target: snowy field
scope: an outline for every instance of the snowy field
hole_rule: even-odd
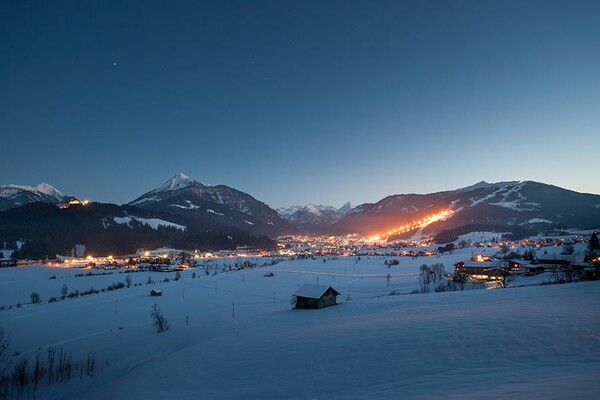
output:
[[[283,261],[273,266],[207,276],[202,269],[183,271],[181,280],[173,281],[175,273],[140,273],[74,277],[88,271],[74,268],[26,267],[0,269],[0,306],[13,306],[0,311],[0,324],[10,335],[10,351],[31,358],[51,346],[65,349],[77,360],[93,354],[99,363],[95,377],[52,386],[42,385],[35,395],[35,399],[238,399],[264,399],[533,398],[598,398],[600,394],[600,282],[518,287],[504,289],[404,295],[418,289],[417,273],[421,264],[443,263],[450,272],[454,263],[467,258],[476,250],[469,248],[448,255],[420,258],[400,257],[400,266],[386,267],[383,257],[371,257]],[[316,283],[332,286],[341,293],[338,306],[317,310],[291,310],[289,298],[302,283]],[[144,285],[41,305],[28,304],[30,292],[37,291],[43,300],[59,295],[63,283],[71,290],[101,289],[128,277]],[[156,302],[171,324],[171,331],[158,335],[151,324],[150,311]],[[548,277],[521,278],[515,285],[537,284]],[[152,297],[148,294],[152,288],[162,289],[163,297]],[[236,260],[226,259],[214,263],[229,264]],[[149,277],[158,283],[145,285]],[[158,282],[168,276],[170,282]],[[274,276],[263,276],[269,270]]]

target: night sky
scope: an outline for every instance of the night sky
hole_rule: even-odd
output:
[[[284,1],[1,1],[0,11],[0,183],[36,184],[45,181],[74,196],[107,202],[128,202],[181,171],[207,184],[225,184],[247,192],[274,207],[312,202],[330,204],[373,202],[393,193],[425,193],[466,186],[481,180],[492,181],[531,179],[585,192],[600,193],[600,1],[586,1]]]

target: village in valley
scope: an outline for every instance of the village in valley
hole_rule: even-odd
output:
[[[515,241],[503,239],[501,234],[490,232],[473,232],[462,236],[454,242],[439,246],[429,240],[396,242],[390,243],[361,238],[357,235],[335,236],[286,236],[279,238],[277,248],[272,250],[243,246],[236,249],[207,252],[162,248],[149,250],[139,249],[135,254],[98,256],[83,256],[85,245],[77,245],[70,256],[57,255],[53,260],[19,260],[10,257],[12,250],[0,250],[0,267],[42,266],[49,272],[54,268],[58,271],[70,270],[79,272],[76,277],[154,272],[165,273],[160,282],[181,279],[181,272],[190,270],[194,278],[213,276],[243,271],[250,273],[265,271],[265,277],[275,276],[273,270],[281,268],[281,272],[291,272],[300,265],[298,273],[315,274],[317,283],[320,277],[355,276],[368,281],[384,277],[386,284],[382,292],[389,291],[395,294],[409,294],[480,288],[490,289],[514,286],[567,283],[598,279],[600,275],[600,248],[596,231],[571,231],[558,235],[534,237]],[[92,289],[91,293],[81,290],[68,293],[69,299],[100,291]],[[45,301],[36,293],[36,303],[53,302],[58,300],[56,296],[50,296]],[[0,304],[2,310],[28,303],[24,298],[22,303]],[[113,288],[131,287],[131,275],[123,285],[115,284]],[[155,285],[155,281],[149,277],[145,284]],[[305,269],[306,261],[311,261],[309,269]]]
[[[0,2],[0,352],[0,400],[565,400],[600,400],[600,180],[597,176],[600,136],[600,0],[518,1],[428,0],[214,1],[15,0]]]
[[[36,384],[35,392],[43,398],[55,398],[53,386],[61,382],[68,383],[65,390],[73,395],[83,390],[94,399],[111,390],[107,379],[118,379],[126,365],[113,351],[142,351],[130,338],[138,337],[154,343],[152,333],[161,332],[169,338],[155,343],[160,354],[170,353],[169,341],[203,333],[210,324],[227,337],[238,330],[249,343],[260,343],[263,329],[270,329],[272,334],[283,335],[298,324],[312,324],[324,318],[357,318],[373,322],[384,308],[397,326],[388,333],[409,329],[431,329],[414,319],[406,320],[405,312],[433,300],[434,308],[463,307],[478,292],[477,301],[498,301],[497,305],[489,304],[491,312],[503,314],[498,308],[549,286],[591,299],[597,296],[597,280],[600,267],[600,252],[595,231],[572,231],[559,236],[537,237],[516,241],[503,240],[502,235],[489,232],[471,232],[444,246],[423,242],[374,243],[354,237],[329,237],[287,236],[280,239],[276,249],[268,250],[246,247],[228,251],[198,252],[164,248],[151,250],[141,249],[135,254],[79,257],[61,256],[52,260],[22,261],[8,265],[9,257],[4,258],[6,268],[1,268],[0,317],[17,335],[11,336],[10,347],[22,357],[47,357],[37,349],[55,348],[68,353],[81,379],[64,376],[47,384]],[[342,346],[355,346],[356,340],[338,331]],[[203,393],[209,395],[221,385],[203,385]],[[214,343],[214,351],[223,351],[232,343],[227,341],[222,344]],[[461,316],[450,324],[468,324],[471,317]],[[26,329],[44,324],[44,336]],[[33,393],[32,385],[24,385],[13,390]],[[93,357],[95,372],[83,362],[88,357]],[[546,310],[539,318],[551,318],[552,310]],[[495,325],[480,314],[480,323]],[[283,354],[292,355],[294,350],[278,348]],[[300,309],[326,309],[305,314]],[[311,351],[313,359],[328,362]],[[170,366],[177,357],[162,360]],[[145,363],[144,373],[154,374]],[[264,319],[264,328],[254,322]],[[90,382],[100,385],[94,390]]]

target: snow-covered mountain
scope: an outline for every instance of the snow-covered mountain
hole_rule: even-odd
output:
[[[348,202],[338,209],[338,212],[344,215],[350,212],[354,207],[355,206],[350,203],[352,202]]]
[[[19,185],[9,184],[0,186],[0,210],[3,210],[24,205],[30,203],[39,202],[55,204],[65,203],[74,198],[73,197],[62,193],[51,185],[46,183],[41,183],[35,186]]]
[[[276,211],[290,223],[305,233],[323,233],[327,232],[330,226],[341,218],[353,208],[349,202],[339,208],[325,205],[316,205],[311,203],[305,206],[293,206],[286,208],[280,208]]]
[[[213,186],[204,184],[182,173],[178,173],[162,185],[150,191],[131,202],[130,204],[137,207],[190,217],[202,222],[211,230],[232,227],[253,233],[273,237],[284,234],[297,232],[295,228],[281,217],[266,204],[245,193],[224,185]]]
[[[600,195],[578,193],[551,185],[530,181],[516,181],[489,183],[483,181],[474,185],[456,190],[427,194],[402,194],[389,196],[376,203],[365,203],[356,207],[331,226],[331,233],[342,234],[353,233],[386,235],[390,232],[396,233],[402,226],[429,225],[422,231],[434,235],[447,231],[457,232],[467,229],[479,230],[490,229],[509,231],[528,229],[571,228],[595,228],[600,226]]]

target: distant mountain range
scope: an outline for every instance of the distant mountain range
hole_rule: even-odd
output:
[[[46,183],[41,183],[35,186],[17,185],[0,185],[0,211],[36,202],[55,204],[65,203],[75,198],[59,191],[52,186]]]
[[[429,194],[400,194],[389,196],[375,203],[366,203],[353,207],[349,202],[340,208],[312,204],[275,210],[248,194],[224,185],[210,186],[180,173],[158,187],[146,193],[125,206],[95,203],[59,208],[55,205],[70,203],[73,198],[44,183],[35,186],[7,185],[0,186],[0,244],[23,241],[30,254],[38,256],[68,251],[77,244],[85,244],[88,249],[98,252],[131,252],[140,247],[161,246],[177,246],[188,249],[226,249],[241,245],[274,246],[273,238],[287,234],[360,234],[366,236],[376,235],[381,239],[407,239],[416,235],[434,237],[440,243],[454,240],[460,234],[478,230],[509,232],[518,235],[569,228],[600,228],[600,195],[580,193],[533,181],[488,183],[482,182],[460,189]]]
[[[66,254],[77,244],[84,244],[88,250],[97,254],[116,253],[131,253],[140,248],[170,246],[186,249],[230,249],[244,245],[267,248],[275,245],[270,238],[285,234],[299,233],[297,229],[282,218],[271,208],[247,194],[223,185],[207,186],[181,173],[125,206],[95,203],[58,208],[54,205],[67,203],[74,197],[64,195],[49,185],[43,184],[35,187],[11,185],[1,186],[6,190],[0,191],[0,199],[6,200],[7,210],[0,212],[0,244],[21,241],[25,242],[23,253],[33,257],[48,256],[53,257],[56,253]]]
[[[304,233],[311,234],[326,234],[332,225],[348,213],[353,207],[349,201],[338,209],[332,206],[316,205],[311,203],[306,206],[294,206],[286,208],[282,208],[276,209],[280,216]]]

